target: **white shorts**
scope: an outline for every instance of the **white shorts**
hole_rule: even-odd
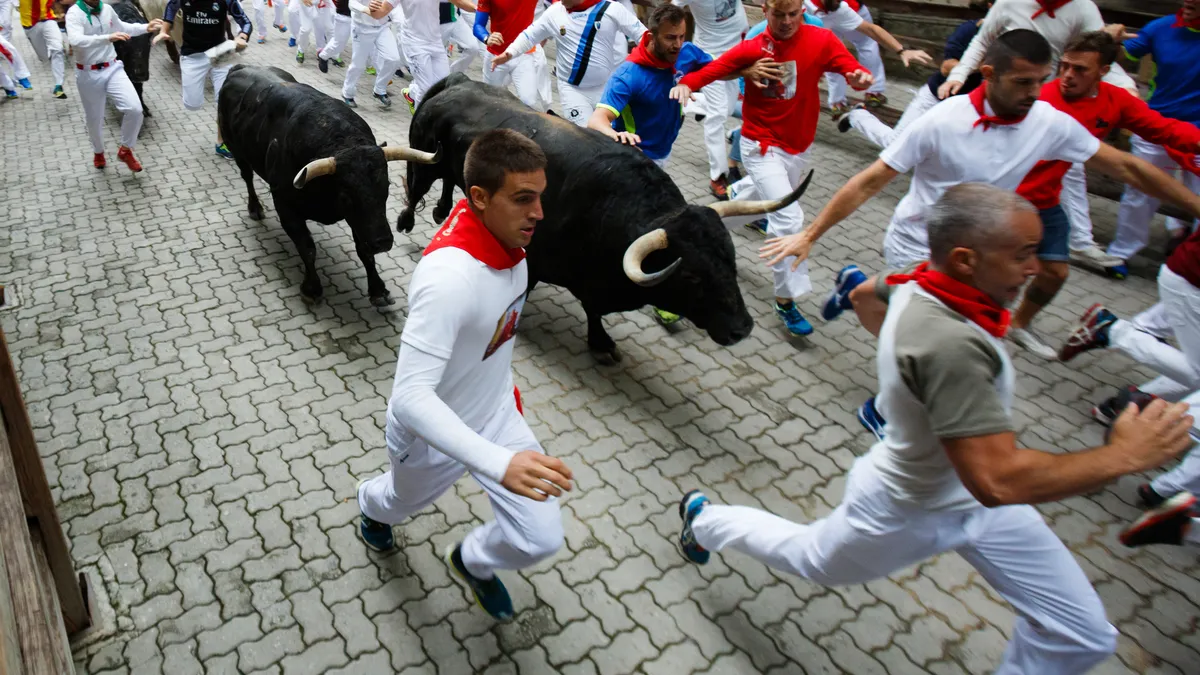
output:
[[[180,65],[184,107],[189,110],[200,110],[204,104],[204,92],[206,79],[211,75],[213,86],[214,99],[216,99],[232,65],[228,64],[214,67],[207,56],[202,53],[180,56]]]
[[[604,91],[604,85],[591,89],[583,89],[559,80],[559,92],[563,116],[569,121],[579,126],[586,127],[589,119],[594,111],[595,107]]]

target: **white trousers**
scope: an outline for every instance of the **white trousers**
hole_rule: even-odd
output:
[[[1179,345],[1178,349],[1160,341],[1150,334],[1140,330],[1134,322],[1119,320],[1109,329],[1110,347],[1118,349],[1134,360],[1156,370],[1161,376],[1141,386],[1142,391],[1174,400],[1189,392],[1200,390],[1200,290],[1163,264],[1158,277],[1159,295],[1163,310]]]
[[[923,84],[915,93],[912,99],[894,128],[887,125],[867,110],[859,108],[850,111],[848,115],[851,126],[859,131],[870,142],[882,148],[888,147],[906,127],[919,118],[941,101]]]
[[[316,6],[317,0],[314,1],[312,6],[305,5],[301,0],[291,0],[288,6],[288,11],[293,20],[292,29],[295,33],[297,53],[312,52],[306,49],[311,43],[317,19],[317,10]],[[318,51],[324,45],[318,43]]]
[[[106,100],[111,100],[115,108],[122,114],[121,133],[121,145],[134,149],[143,121],[142,105],[136,91],[124,70],[122,63],[118,61],[115,65],[99,71],[76,69],[76,85],[84,110],[88,133],[94,153],[104,153],[103,133]]]
[[[570,84],[560,79],[557,83],[563,116],[569,121],[578,126],[586,127],[589,119],[593,113],[604,91],[604,85],[590,89],[583,89]]]
[[[1150,223],[1160,205],[1160,201],[1130,186],[1126,187],[1120,203],[1116,235],[1108,250],[1108,254],[1127,260],[1148,244]],[[1177,163],[1169,157],[1163,148],[1134,135],[1131,140],[1132,153],[1177,177],[1180,170]],[[1181,181],[1194,192],[1200,193],[1200,176],[1185,171]],[[1174,218],[1166,218],[1166,228],[1172,232],[1185,228],[1186,224]]]
[[[342,94],[344,98],[354,98],[358,81],[367,66],[368,55],[374,56],[373,61],[376,70],[376,75],[373,90],[374,94],[383,95],[387,93],[387,84],[399,66],[401,57],[395,36],[387,25],[379,26],[367,26],[359,24],[352,26],[352,59],[345,78]]]
[[[704,141],[710,167],[710,180],[715,180],[728,171],[725,124],[735,108],[739,91],[736,80],[718,80],[703,88],[704,96],[704,109],[705,118],[702,123],[704,134]],[[714,59],[720,56],[714,54]]]
[[[285,13],[287,9],[285,0],[273,0],[273,21],[269,25],[266,19],[266,12],[267,0],[254,0],[253,4],[254,22],[257,29],[256,31],[258,38],[265,38],[267,33],[267,27],[274,25],[286,25],[285,20]]]
[[[337,59],[349,42],[351,30],[351,17],[346,16],[335,13],[333,17],[332,31],[332,37],[326,42],[324,47],[317,53],[320,59]]]
[[[19,51],[11,41],[5,36],[0,35],[0,47],[2,47],[4,52],[4,60],[8,62],[12,70],[13,79],[27,78],[31,75],[27,65]]]
[[[867,93],[884,93],[886,83],[886,76],[878,43],[858,30],[844,32],[833,31],[838,38],[850,43],[855,48],[857,60],[874,75],[874,83],[867,89]],[[843,75],[833,73],[825,73],[829,105],[846,102],[847,82]],[[862,6],[858,13],[867,23],[873,23],[870,11],[866,6]]]
[[[528,106],[538,111],[541,97],[537,59],[535,54],[526,53],[517,56],[493,70],[491,66],[493,55],[485,50],[483,62],[483,81],[487,84],[500,87],[507,87],[510,81],[516,90],[517,97]]]
[[[460,72],[465,73],[476,58],[484,52],[483,46],[473,34],[474,14],[469,12],[459,12],[457,19],[452,22],[440,25],[442,40],[448,46],[458,47],[460,56],[451,62],[449,68],[451,73]]]
[[[1194,444],[1189,451],[1173,469],[1156,477],[1151,483],[1151,487],[1159,494],[1165,497],[1169,497],[1184,491],[1200,495],[1200,445]],[[1193,441],[1200,441],[1200,392],[1193,392],[1182,400],[1190,405],[1190,412],[1198,421],[1194,422],[1191,434]],[[1200,532],[1200,528],[1192,527],[1194,531]]]
[[[735,190],[737,200],[765,199],[773,200],[785,197],[799,185],[808,166],[809,152],[794,155],[772,146],[763,154],[757,141],[751,140],[743,135],[741,141],[742,162],[755,189],[751,191]],[[795,258],[790,257],[772,267],[774,280],[775,296],[781,298],[798,298],[812,291],[806,260],[794,271],[790,270]],[[780,237],[798,233],[803,228],[804,214],[798,202],[767,215],[769,237]]]
[[[412,82],[408,87],[409,96],[414,100],[414,105],[419,104],[425,93],[435,84],[450,74],[450,66],[447,51],[441,43],[429,43],[417,40],[407,35],[402,36],[402,50],[408,63],[412,78]]]
[[[13,18],[13,9],[15,4],[15,0],[0,0],[0,36],[10,41],[13,39],[13,26],[17,23]]]
[[[180,62],[183,104],[186,109],[195,111],[202,108],[204,103],[204,89],[206,79],[211,76],[213,91],[215,101],[219,96],[220,90],[233,64],[228,64],[214,67],[207,56],[203,53],[180,56]]]
[[[1062,180],[1062,188],[1060,203],[1066,214],[1071,226],[1070,246],[1071,250],[1083,250],[1096,245],[1092,233],[1092,222],[1090,216],[1090,207],[1088,199],[1085,170],[1083,164],[1073,164]]]
[[[1066,674],[1084,673],[1116,651],[1117,630],[1108,623],[1103,605],[1078,563],[1033,507],[1024,505],[935,513],[895,501],[882,484],[869,457],[858,459],[850,471],[842,503],[827,517],[804,526],[749,507],[709,505],[692,522],[697,542],[711,552],[730,547],[768,565],[823,585],[857,584],[880,578],[944,552],[955,551],[972,565],[1017,612],[1013,636],[995,673],[999,675]]]
[[[497,569],[519,569],[530,566],[554,554],[563,544],[563,529],[558,501],[553,498],[541,503],[516,495],[486,476],[470,472],[488,495],[496,518],[468,533],[462,545],[462,558],[469,572],[479,578],[491,578]],[[358,495],[359,508],[368,517],[387,524],[398,524],[430,505],[468,471],[466,467],[417,438],[403,447],[389,448],[390,470],[362,485]],[[514,451],[543,450],[514,404],[509,409],[498,412],[479,432],[484,438]]]
[[[63,37],[56,22],[51,20],[44,20],[25,30],[25,33],[36,55],[41,62],[49,61],[56,85],[61,86],[64,81],[65,71]]]

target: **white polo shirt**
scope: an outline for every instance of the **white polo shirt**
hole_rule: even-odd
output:
[[[513,57],[523,54],[544,41],[552,39],[556,41],[556,74],[559,80],[582,89],[602,88],[618,65],[618,56],[612,49],[595,47],[595,45],[611,45],[618,31],[633,40],[639,40],[646,29],[633,13],[617,2],[609,2],[599,22],[593,18],[599,16],[600,4],[584,11],[570,12],[558,1],[547,9],[507,47],[506,52]]]
[[[673,5],[689,7],[695,21],[695,34],[693,43],[716,58],[740,42],[749,28],[748,21],[741,0],[672,0]]]
[[[426,47],[444,50],[446,46],[442,43],[439,15],[439,0],[396,0],[403,14],[403,19],[399,22],[401,42],[410,47]]]
[[[821,19],[824,28],[831,30],[837,34],[842,35],[855,31],[864,21],[862,17],[847,4],[843,2],[834,12],[828,12],[818,6],[810,0],[806,0],[805,4],[807,12],[816,16]]]
[[[1045,160],[1059,160],[1075,163],[1085,162],[1099,151],[1100,142],[1073,118],[1042,101],[1036,102],[1024,120],[1012,125],[974,125],[980,117],[968,95],[946,99],[903,130],[899,137],[881,153],[880,159],[899,173],[913,172],[909,190],[897,207],[888,227],[885,248],[889,266],[900,267],[928,258],[927,218],[932,207],[949,187],[966,182],[981,182],[1014,191],[1036,163]],[[993,114],[991,107],[985,102],[985,112]]]

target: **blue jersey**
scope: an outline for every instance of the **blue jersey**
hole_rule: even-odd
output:
[[[1156,73],[1153,79],[1149,106],[1165,117],[1200,124],[1200,32],[1186,27],[1172,27],[1177,18],[1173,15],[1153,20],[1138,32],[1138,37],[1124,42],[1125,51],[1134,58],[1140,58],[1148,54],[1152,56],[1156,67]]]
[[[979,30],[979,26],[977,20],[967,20],[960,24],[946,42],[942,58],[960,60]],[[968,94],[982,83],[982,75],[977,71],[970,75],[959,90],[959,94]],[[932,94],[936,97],[941,86],[948,78],[939,71],[929,77],[927,84]]]
[[[682,124],[683,114],[680,103],[670,99],[668,93],[683,76],[702,67],[712,61],[712,57],[688,41],[680,51],[673,70],[654,68],[627,61],[618,66],[609,80],[598,105],[618,115],[613,124],[614,130],[635,133],[642,139],[638,147],[651,159],[660,160],[668,157]]]

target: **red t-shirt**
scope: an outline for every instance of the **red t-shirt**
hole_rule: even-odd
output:
[[[1150,108],[1145,102],[1121,88],[1104,82],[1100,82],[1097,96],[1068,101],[1062,97],[1059,79],[1044,84],[1039,98],[1074,118],[1096,137],[1102,139],[1118,128],[1128,129],[1152,143],[1194,151],[1200,143],[1200,129],[1194,125],[1164,117]],[[1059,205],[1063,178],[1072,165],[1063,161],[1038,162],[1023,181],[1016,191],[1041,210]]]
[[[746,82],[743,109],[742,137],[759,143],[763,147],[778,147],[792,154],[798,154],[808,149],[814,139],[820,111],[818,83],[826,71],[844,75],[857,70],[869,70],[852,57],[840,40],[829,30],[803,24],[793,37],[785,41],[777,41],[770,33],[770,29],[733,47],[712,63],[683,77],[681,83],[696,91],[711,83],[747,67],[763,58],[770,58],[784,65],[785,75],[782,81],[772,81],[768,87],[762,89],[752,82]]]
[[[503,42],[498,46],[487,46],[488,51],[494,55],[499,55],[533,22],[537,0],[480,0],[477,4],[478,11],[489,13],[489,30],[494,33],[498,32],[503,36]]]

